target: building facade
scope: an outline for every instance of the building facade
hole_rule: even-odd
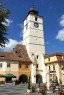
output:
[[[28,76],[31,76],[30,66],[32,62],[31,61],[27,53],[26,47],[23,45],[21,45],[17,44],[15,48],[14,47],[13,52],[0,52],[0,74],[4,75],[8,74],[12,74],[16,76],[16,78],[12,78],[12,80],[17,80],[15,79],[19,80],[19,82],[27,82],[28,78]],[[0,81],[4,81],[8,82],[6,81],[12,81],[10,80],[9,79],[8,77],[4,78],[6,77],[2,78],[0,76]],[[22,80],[23,76],[25,79],[26,80]]]
[[[59,84],[60,83],[64,84],[64,53],[60,53],[58,52],[56,53],[55,53],[43,56],[45,57],[45,59],[46,73],[46,78],[47,80],[46,81],[48,86],[50,86],[51,82],[54,81],[54,83],[57,79]]]
[[[44,35],[43,26],[43,18],[41,16],[40,17],[38,12],[35,8],[31,8],[29,11],[27,16],[24,21],[24,25],[23,38],[23,45],[18,45],[20,44],[16,45],[16,46],[13,50],[12,52],[0,52],[0,74],[4,74],[2,75],[9,74],[14,74],[19,81],[20,82],[27,82],[28,80],[28,76],[32,77],[31,78],[31,83],[42,82],[46,83],[44,82],[46,82],[46,77],[45,79],[46,74],[45,71],[44,56],[43,56],[45,53]],[[10,80],[8,79],[10,78],[5,78],[6,81]],[[1,79],[2,81],[2,78]]]

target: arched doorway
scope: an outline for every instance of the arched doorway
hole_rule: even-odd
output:
[[[22,83],[20,82],[24,83],[28,83],[28,76],[24,74],[20,76],[19,79],[19,83]]]
[[[8,77],[6,77],[6,83],[13,81],[12,80],[12,78]]]
[[[37,74],[36,77],[36,83],[40,83],[38,82],[42,83],[42,76],[39,74]]]

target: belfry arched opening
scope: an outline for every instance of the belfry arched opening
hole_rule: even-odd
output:
[[[20,75],[19,79],[19,83],[28,83],[28,76],[24,74],[22,75]]]

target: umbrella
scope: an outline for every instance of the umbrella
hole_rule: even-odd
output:
[[[9,73],[4,75],[6,77],[12,78],[16,78],[16,76],[12,74]]]

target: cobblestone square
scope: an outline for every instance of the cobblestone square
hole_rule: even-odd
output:
[[[23,84],[15,85],[15,83],[5,83],[7,84],[0,85],[0,95],[42,95],[42,94],[37,92],[33,93],[27,93],[27,84]],[[49,94],[45,94],[48,95],[59,95],[55,93],[47,93]]]

